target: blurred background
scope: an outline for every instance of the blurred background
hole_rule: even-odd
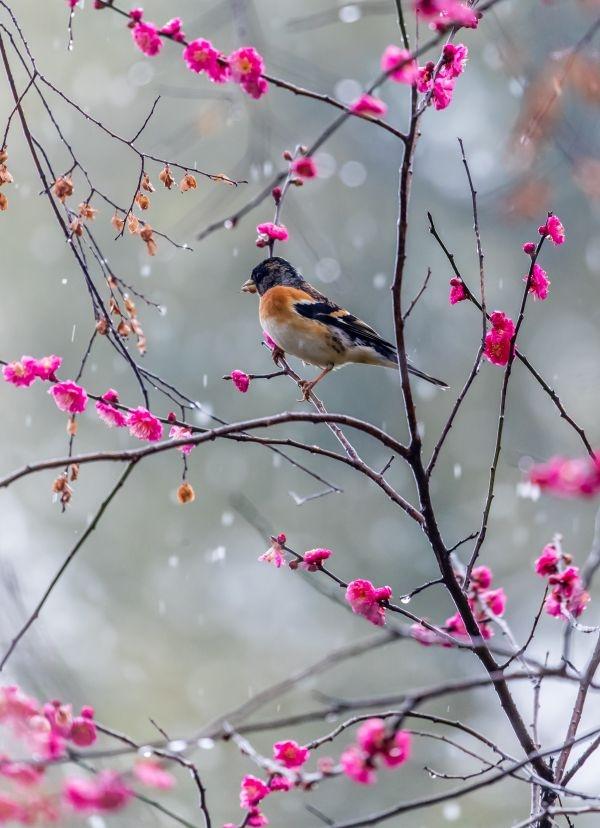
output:
[[[374,629],[290,571],[257,563],[272,531],[285,531],[294,550],[330,547],[337,575],[391,585],[397,597],[438,574],[431,552],[416,526],[363,477],[319,458],[297,458],[344,491],[296,505],[323,487],[262,447],[220,442],[195,449],[189,461],[196,502],[182,507],[174,496],[182,474],[180,454],[165,453],[140,465],[60,583],[1,678],[42,697],[95,705],[99,720],[143,742],[156,737],[150,717],[175,738],[188,735],[264,688]],[[567,245],[545,248],[542,262],[553,284],[548,302],[531,304],[519,344],[597,446],[600,396],[599,327],[600,68],[593,40],[572,53],[600,13],[598,1],[504,2],[463,38],[471,57],[447,111],[425,113],[415,163],[405,298],[413,298],[430,266],[432,281],[407,325],[410,356],[418,366],[447,380],[453,389],[444,393],[415,382],[424,442],[430,451],[475,358],[482,326],[472,306],[448,304],[449,266],[427,230],[428,209],[470,286],[478,280],[470,197],[456,139],[462,137],[478,190],[489,305],[516,317],[526,263],[520,244],[533,239],[547,210],[557,211],[567,229]],[[221,229],[199,243],[195,237],[206,225],[226,218],[266,185],[283,164],[281,154],[299,143],[310,144],[336,115],[329,107],[276,88],[256,103],[232,85],[220,88],[185,70],[178,48],[168,44],[154,60],[136,51],[121,16],[87,6],[74,17],[74,50],[67,51],[67,11],[59,0],[52,4],[16,2],[14,7],[41,72],[94,116],[121,135],[134,136],[158,94],[162,98],[138,145],[155,156],[249,181],[236,188],[198,178],[198,189],[184,194],[161,188],[158,163],[146,168],[157,189],[146,219],[190,250],[177,249],[161,238],[155,259],[136,236],[114,240],[110,208],[101,202],[94,229],[115,273],[161,306],[159,310],[136,300],[149,347],[142,363],[202,404],[195,421],[205,426],[212,414],[232,420],[303,408],[294,385],[285,379],[254,383],[244,396],[220,378],[231,371],[269,372],[272,362],[261,342],[256,299],[238,290],[263,253],[254,246],[256,224],[273,218],[269,199],[232,229]],[[399,141],[371,124],[354,118],[315,155],[320,177],[290,192],[282,214],[292,239],[277,248],[319,288],[391,337],[390,286],[394,261]],[[268,72],[350,103],[378,72],[381,51],[400,39],[392,0],[335,4],[335,0],[196,2],[147,0],[146,17],[159,23],[178,13],[189,36],[210,38],[223,52],[251,42],[264,56]],[[40,189],[16,118],[8,142],[14,184],[0,226],[2,249],[0,359],[56,353],[64,356],[61,378],[74,377],[94,326],[88,292]],[[515,364],[493,512],[482,557],[508,595],[507,621],[524,641],[544,589],[531,567],[542,546],[560,531],[565,549],[582,565],[591,545],[596,503],[522,499],[517,493],[522,459],[583,454],[583,446],[521,364]],[[65,514],[51,496],[52,471],[20,480],[0,495],[0,644],[5,648],[123,469],[108,464],[84,466]],[[494,441],[502,371],[485,363],[441,456],[434,480],[435,503],[445,539],[450,545],[478,528]],[[314,708],[316,689],[345,698],[396,692],[482,671],[472,656],[399,641],[309,680],[256,715],[262,718]],[[270,798],[265,808],[273,826],[315,826],[323,823],[304,808],[310,802],[334,819],[351,818],[455,785],[424,771],[467,773],[476,768],[447,744],[418,738],[412,762],[364,791],[342,777],[314,791]],[[66,453],[65,420],[39,383],[28,391],[0,385],[2,474],[34,460]],[[52,109],[68,140],[101,189],[119,204],[129,204],[139,175],[136,154],[106,137],[53,95]],[[331,376],[319,387],[327,408],[370,420],[404,439],[403,408],[395,374],[353,366]],[[513,782],[388,822],[409,827],[508,825],[530,812],[527,787]],[[238,794],[241,775],[256,770],[232,745],[204,743],[195,754],[215,824],[240,821]],[[451,718],[464,719],[519,755],[494,693],[484,689],[427,707]],[[143,404],[132,372],[105,340],[96,341],[82,383],[95,394],[114,386],[126,405]],[[543,684],[540,732],[545,746],[561,740],[574,690],[549,682]],[[75,451],[137,446],[125,431],[108,431],[91,408],[80,420]],[[71,165],[36,97],[28,95],[25,108],[33,130],[60,173]],[[170,824],[154,810],[137,803],[114,817],[89,819],[90,827]],[[410,610],[439,624],[453,611],[442,591],[435,587],[412,600]],[[531,651],[539,658],[559,659],[562,623],[544,616]],[[178,788],[160,800],[201,825],[191,780],[183,773]],[[408,88],[387,83],[382,90],[390,122],[402,128],[407,124]],[[327,732],[330,722],[252,737],[257,748],[267,754],[276,738],[310,739]],[[336,447],[327,429],[292,425],[277,433]],[[389,456],[370,440],[350,435],[372,466],[382,467]],[[388,478],[410,500],[416,498],[409,473],[396,460]],[[571,658],[581,668],[591,640],[578,634]],[[531,689],[523,683],[513,689],[530,722]],[[337,757],[352,737],[350,732],[318,753]],[[0,115],[4,123],[14,104],[1,82]],[[590,697],[582,729],[597,721],[600,705]],[[154,392],[151,409],[164,417],[173,406]],[[76,173],[73,205],[87,197],[87,187]],[[583,622],[599,621],[596,588]],[[580,788],[593,783],[592,762],[578,778]],[[20,89],[25,76],[11,55]]]

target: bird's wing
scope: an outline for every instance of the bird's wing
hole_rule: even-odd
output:
[[[350,345],[373,347],[384,359],[396,360],[396,350],[394,346],[382,338],[375,330],[353,314],[337,305],[314,289],[306,290],[314,301],[295,302],[295,309],[301,316],[320,322],[345,334]]]

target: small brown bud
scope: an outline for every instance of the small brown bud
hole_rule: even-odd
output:
[[[0,211],[6,211],[8,207],[8,200],[6,196],[1,192],[0,193]]]
[[[52,491],[55,493],[60,493],[66,488],[64,487],[68,488],[68,485],[66,477],[63,473],[55,479],[52,485]]]
[[[135,199],[136,202],[140,208],[140,209],[145,210],[149,209],[150,205],[150,200],[148,196],[140,192],[137,195]]]
[[[0,149],[0,163],[4,164],[8,158],[8,154],[7,147],[5,146]]]
[[[109,326],[106,318],[102,317],[96,323],[95,329],[99,335],[106,335],[108,331]]]
[[[79,472],[80,468],[79,464],[74,463],[70,467],[70,480],[73,482],[77,480],[79,476]]]
[[[141,185],[142,189],[148,192],[155,192],[155,188],[150,181],[147,173],[144,173],[142,178]]]
[[[117,287],[117,282],[114,276],[113,275],[109,275],[106,279],[108,285],[113,289]]]
[[[293,156],[291,152],[288,150],[283,151],[283,156],[284,160],[288,161],[292,161],[293,160]]]
[[[187,191],[191,189],[197,189],[197,182],[195,177],[190,173],[186,173],[182,179],[179,186],[182,193]]]
[[[127,294],[124,299],[124,304],[127,311],[131,316],[135,316],[137,312],[135,304],[130,298]]]
[[[147,350],[147,341],[146,337],[142,333],[138,338],[136,345],[137,349],[141,356],[145,354]]]
[[[88,203],[81,203],[78,208],[79,212],[79,216],[84,219],[90,220],[94,220],[98,210],[94,208]]]
[[[125,223],[124,219],[122,218],[115,212],[111,219],[111,223],[115,230],[119,231],[123,230]]]
[[[151,256],[155,256],[158,248],[153,236],[153,229],[149,224],[145,224],[143,228],[140,232],[141,239],[146,243],[148,254]]]
[[[141,336],[143,335],[143,330],[137,318],[132,316],[130,319],[130,324],[131,328],[136,335]]]
[[[293,186],[300,187],[304,185],[303,179],[299,178],[292,178],[290,182]]]
[[[78,426],[75,414],[68,419],[67,424],[66,430],[68,435],[72,437],[76,435]]]
[[[124,338],[128,337],[131,332],[131,328],[128,323],[123,320],[122,319],[117,328],[117,333]]]
[[[70,227],[72,234],[81,237],[83,234],[83,224],[79,218],[75,217],[70,223]]]
[[[57,178],[52,187],[52,191],[57,198],[63,203],[65,202],[66,198],[73,194],[74,188],[72,180],[67,176],[63,177]]]
[[[164,185],[167,189],[171,189],[174,183],[174,179],[171,173],[171,170],[167,164],[159,174],[159,179]]]
[[[308,147],[305,145],[301,145],[299,148],[299,150],[300,154],[305,155],[306,155],[308,151]]]
[[[0,185],[13,183],[14,180],[12,175],[4,163],[0,164]]]
[[[127,223],[128,229],[130,234],[136,234],[139,232],[140,224],[139,220],[133,213],[129,213],[127,217]]]
[[[565,564],[569,565],[571,564],[573,559],[571,555],[567,553],[562,553],[562,558]]]
[[[116,300],[113,295],[109,301],[109,309],[111,314],[121,316],[121,311]]]
[[[290,569],[295,570],[298,568],[299,564],[300,563],[296,560],[291,560],[288,565]]]
[[[178,487],[177,493],[177,498],[180,504],[186,504],[195,501],[195,493],[193,487],[189,483],[185,482]]]

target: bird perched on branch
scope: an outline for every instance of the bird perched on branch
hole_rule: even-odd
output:
[[[301,386],[304,399],[308,399],[314,387],[332,370],[348,363],[368,364],[398,369],[398,356],[395,346],[381,338],[375,330],[345,309],[341,308],[309,284],[289,262],[279,257],[270,257],[255,267],[250,277],[242,286],[242,291],[260,294],[259,315],[262,326],[279,348],[274,354],[274,359],[288,353],[322,369],[314,380],[303,382]],[[410,373],[439,387],[447,388],[446,383],[419,370],[409,364]]]

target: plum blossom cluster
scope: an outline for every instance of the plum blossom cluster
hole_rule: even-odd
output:
[[[285,552],[284,548],[287,539],[285,533],[281,533],[272,538],[272,544],[266,552],[259,556],[258,561],[273,564],[276,568],[280,568],[285,562]]]
[[[494,311],[490,316],[491,326],[485,337],[484,350],[484,357],[494,365],[505,366],[511,357],[511,345],[515,332],[515,325],[512,319],[501,311]],[[527,242],[522,245],[523,252],[530,257],[532,261],[529,271],[522,277],[528,288],[528,292],[533,295],[534,299],[544,301],[548,296],[551,283],[547,276],[546,272],[535,260],[540,247],[533,242]],[[546,223],[537,229],[542,239],[547,237],[556,245],[562,245],[566,238],[564,227],[560,219],[555,214],[549,214]],[[453,277],[450,281],[449,303],[453,305],[470,298],[469,291],[460,277]]]
[[[182,58],[189,70],[197,74],[205,73],[212,83],[220,84],[230,81],[239,85],[245,93],[255,99],[262,97],[268,90],[268,83],[264,76],[264,62],[260,54],[250,45],[237,49],[227,56],[216,48],[209,39],[199,38],[188,41],[183,28],[183,23],[180,17],[171,19],[161,27],[144,19],[144,9],[139,7],[131,10],[129,14],[129,25],[134,43],[139,50],[148,56],[153,57],[161,53],[165,39],[184,44]]]
[[[414,0],[413,4],[416,15],[429,24],[430,28],[437,31],[444,31],[451,26],[460,26],[468,28],[476,28],[479,21],[477,14],[465,3],[455,0]]]
[[[276,792],[286,792],[302,784],[301,768],[309,760],[310,751],[293,740],[276,742],[273,746],[273,761],[269,763],[272,769],[266,781],[252,775],[245,775],[241,781],[240,792],[240,807],[248,812],[243,824],[257,828],[268,824],[268,820],[260,809],[259,804],[268,796]],[[228,823],[223,827],[233,826],[233,823]]]
[[[384,720],[380,718],[371,718],[366,721],[358,728],[356,743],[348,747],[341,755],[340,761],[343,772],[356,783],[366,785],[374,784],[376,780],[376,773],[379,761],[386,768],[398,768],[410,758],[412,737],[408,731],[398,730],[391,732],[387,732]]]
[[[106,769],[90,777],[69,777],[64,780],[60,794],[48,792],[46,781],[47,762],[67,756],[70,747],[87,748],[98,740],[93,707],[83,706],[78,714],[74,712],[72,705],[53,700],[43,704],[23,691],[18,685],[0,686],[0,726],[8,728],[16,740],[26,749],[31,751],[33,762],[14,761],[7,755],[0,756],[0,775],[11,788],[0,793],[0,824],[11,822],[25,825],[55,823],[63,824],[72,811],[84,814],[116,812],[126,806],[134,795],[125,775]],[[133,769],[133,776],[143,785],[165,791],[175,785],[175,779],[155,759],[139,759]]]
[[[535,570],[538,575],[547,579],[551,590],[545,601],[545,610],[548,615],[566,620],[579,617],[585,609],[590,599],[581,579],[578,567],[571,565],[571,556],[561,551],[559,539],[545,546],[541,555],[535,560]]]
[[[385,610],[385,605],[393,595],[392,590],[390,586],[375,587],[370,580],[362,579],[356,579],[348,584],[345,595],[346,600],[350,605],[354,613],[362,616],[376,626],[384,626],[386,621]]]
[[[528,472],[528,481],[541,490],[550,492],[560,497],[568,498],[579,497],[591,497],[600,492],[600,454],[596,454],[592,457],[588,456],[581,458],[566,458],[558,456],[554,457],[542,464],[534,464]]]
[[[447,108],[452,100],[456,80],[464,71],[468,57],[468,48],[463,44],[448,43],[444,46],[441,57],[437,65],[432,60],[420,67],[409,51],[392,44],[386,48],[381,59],[381,68],[395,82],[416,86],[418,92],[429,95],[435,109],[440,110]],[[363,110],[368,114],[375,114],[368,111],[368,102],[362,97],[350,108],[355,112]]]
[[[4,366],[2,370],[3,376],[5,381],[17,387],[29,387],[38,379],[46,381],[56,381],[56,372],[59,368],[62,362],[62,358],[55,355],[50,355],[38,359],[28,356],[22,356],[20,360],[11,362]]]
[[[264,222],[256,226],[257,233],[256,246],[260,248],[273,245],[275,241],[287,241],[289,237],[289,232],[286,226],[278,221],[279,207],[288,185],[301,186],[308,180],[316,178],[318,174],[316,162],[312,157],[306,154],[307,148],[303,146],[298,149],[299,154],[295,156],[288,150],[283,152],[284,159],[289,162],[287,183],[284,188],[277,186],[273,188],[271,194],[277,207],[275,222]]]
[[[503,588],[491,588],[493,577],[491,570],[485,566],[479,566],[472,570],[468,591],[468,601],[478,626],[482,639],[490,639],[493,635],[492,623],[494,619],[503,616],[506,606],[506,596]],[[411,636],[424,646],[436,644],[446,647],[451,647],[452,643],[432,630],[417,622],[411,626]],[[467,642],[470,638],[460,613],[457,612],[446,620],[441,629],[456,639]],[[456,573],[459,579],[460,573]]]

